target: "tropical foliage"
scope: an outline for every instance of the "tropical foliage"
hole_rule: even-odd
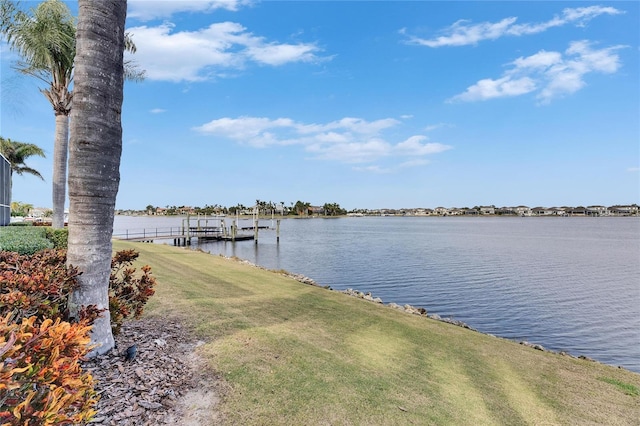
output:
[[[117,253],[112,260],[111,272],[109,290],[109,308],[111,316],[112,329],[114,334],[119,334],[121,326],[125,318],[132,316],[137,319],[142,315],[144,306],[148,300],[155,292],[153,288],[156,282],[154,277],[151,276],[151,270],[150,266],[146,265],[141,268],[143,274],[136,276],[136,269],[132,267],[134,261],[138,258],[139,254],[133,250],[124,250]]]
[[[45,228],[41,227],[27,226],[10,226],[2,228],[0,234],[0,250],[14,252],[27,255],[33,254],[41,250],[54,247],[54,243],[47,239]]]
[[[81,369],[80,360],[88,351],[90,325],[86,320],[73,324],[58,319],[54,320],[49,319],[39,322],[36,316],[25,318],[19,323],[10,322],[10,314],[0,318],[0,425],[41,425],[84,424],[95,415],[94,406],[97,400],[92,376]]]
[[[11,139],[0,137],[0,153],[9,161],[12,176],[14,172],[19,175],[30,174],[44,180],[40,172],[26,165],[26,161],[29,157],[36,156],[45,157],[44,151],[35,144],[13,141]]]
[[[11,208],[11,216],[28,216],[30,211],[32,210],[34,206],[33,205],[29,203],[25,203],[17,201],[12,201],[10,206]]]
[[[56,119],[53,167],[53,226],[60,229],[64,223],[64,208],[66,197],[66,185],[69,132],[69,118],[72,107],[73,95],[71,87],[74,76],[74,63],[76,51],[76,25],[75,20],[65,3],[60,0],[46,0],[27,11],[22,10],[9,0],[0,0],[0,31],[5,36],[10,48],[18,53],[20,58],[14,66],[17,71],[36,78],[46,85],[39,89],[52,106]],[[144,71],[139,70],[132,61],[122,65],[126,68],[126,77],[132,80],[144,80]],[[133,53],[137,49],[128,33],[125,37],[125,49]]]
[[[66,265],[66,250],[43,250],[29,257],[5,251],[0,252],[0,425],[38,425],[85,424],[95,414],[94,407],[96,399],[91,375],[81,370],[80,361],[93,348],[89,345],[92,325],[102,312],[94,306],[84,307],[76,318],[69,318],[69,295],[78,285],[79,269]],[[139,254],[131,249],[116,253],[113,259],[110,283],[110,305],[119,307],[113,328],[119,329],[124,319],[130,316],[139,317],[147,300],[154,292],[155,279],[151,275],[150,267],[144,266],[140,275],[131,266]]]

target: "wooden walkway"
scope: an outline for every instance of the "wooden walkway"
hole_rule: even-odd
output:
[[[183,246],[191,244],[192,239],[196,239],[200,241],[236,241],[255,240],[254,234],[237,234],[234,236],[228,231],[221,227],[216,227],[208,226],[206,227],[193,227],[185,228],[181,227],[159,228],[136,230],[128,230],[124,232],[113,235],[113,238],[127,241],[150,242],[157,240],[173,240],[174,245]],[[253,227],[246,227],[241,230],[253,230]],[[259,227],[259,229],[267,229],[270,227]]]

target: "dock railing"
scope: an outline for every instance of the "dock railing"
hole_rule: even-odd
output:
[[[117,239],[128,240],[142,240],[156,238],[154,239],[171,238],[176,238],[185,236],[183,227],[179,226],[178,227],[134,229],[117,232],[113,233],[112,237]]]

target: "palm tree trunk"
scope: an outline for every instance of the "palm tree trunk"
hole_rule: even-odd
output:
[[[53,211],[53,217],[52,228],[64,228],[64,210],[66,198],[67,166],[69,130],[69,116],[64,114],[56,114],[55,119],[55,137],[54,148],[53,171],[53,189],[52,193]]]
[[[68,263],[78,267],[83,272],[79,279],[79,287],[71,294],[70,303],[72,316],[82,306],[94,304],[100,309],[107,309],[95,323],[92,330],[92,344],[100,345],[89,354],[98,355],[108,352],[114,345],[108,308],[108,290],[112,248],[111,241],[115,202],[119,184],[119,168],[122,144],[121,112],[122,108],[124,71],[123,67],[124,27],[126,15],[126,0],[97,1],[93,0],[79,0],[79,8],[75,65],[74,105],[71,114],[71,129],[69,171],[70,216],[69,227]]]

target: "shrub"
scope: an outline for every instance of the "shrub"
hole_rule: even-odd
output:
[[[91,349],[87,346],[90,341],[88,334],[91,328],[86,319],[74,324],[57,320],[48,319],[37,325],[35,316],[23,319],[21,324],[11,323],[9,314],[0,319],[0,425],[50,425],[87,423],[96,413],[93,408],[97,400],[92,375],[81,370],[80,359]]]
[[[25,226],[33,226],[33,222],[29,222],[22,221],[18,222],[11,222],[10,221],[9,226],[16,226],[20,227]]]
[[[68,245],[68,228],[63,228],[55,229],[49,226],[45,228],[45,235],[47,239],[53,243],[53,248],[58,249],[67,249]]]
[[[0,316],[10,315],[13,320],[35,316],[42,321],[46,318],[68,320],[68,313],[67,306],[69,294],[77,285],[77,277],[79,273],[75,267],[66,267],[66,251],[49,249],[37,253],[31,256],[27,256],[12,252],[0,252]]]
[[[68,296],[77,285],[78,269],[66,264],[66,250],[48,249],[30,256],[12,252],[0,252],[0,425],[49,425],[86,423],[96,413],[93,409],[96,399],[91,375],[82,371],[79,362],[91,349],[88,345],[91,325],[100,313],[95,306],[84,307],[75,323],[68,323]],[[154,294],[155,278],[151,276],[151,268],[145,265],[139,275],[132,266],[139,254],[133,250],[117,252],[112,260],[109,296],[113,332],[118,333],[124,319],[130,316],[139,318],[149,297]]]
[[[124,250],[116,253],[112,260],[111,268],[109,296],[109,307],[111,318],[112,329],[114,334],[118,334],[124,319],[132,315],[134,318],[138,318],[142,315],[144,306],[148,300],[155,292],[153,288],[156,282],[155,278],[151,276],[151,270],[150,266],[146,265],[142,267],[142,274],[136,277],[135,273],[136,269],[131,267],[134,261],[138,258],[139,254],[133,250]]]
[[[74,266],[66,267],[66,250],[47,249],[30,256],[23,255],[13,252],[0,252],[0,315],[4,316],[10,314],[14,320],[35,316],[42,320],[46,318],[54,319],[69,320],[68,297],[77,285],[78,270]],[[109,307],[111,314],[112,329],[115,334],[119,333],[123,321],[130,316],[138,318],[142,315],[145,304],[154,293],[155,278],[151,274],[151,268],[143,265],[141,274],[136,274],[136,269],[132,267],[133,262],[138,258],[139,254],[133,250],[126,250],[116,253],[112,260],[109,288]],[[85,307],[80,314],[81,318],[94,319],[101,313],[94,307]]]
[[[46,238],[46,233],[44,228],[32,227],[4,227],[0,233],[0,251],[9,251],[27,255],[36,253],[38,251],[49,248],[53,248],[53,243]]]

